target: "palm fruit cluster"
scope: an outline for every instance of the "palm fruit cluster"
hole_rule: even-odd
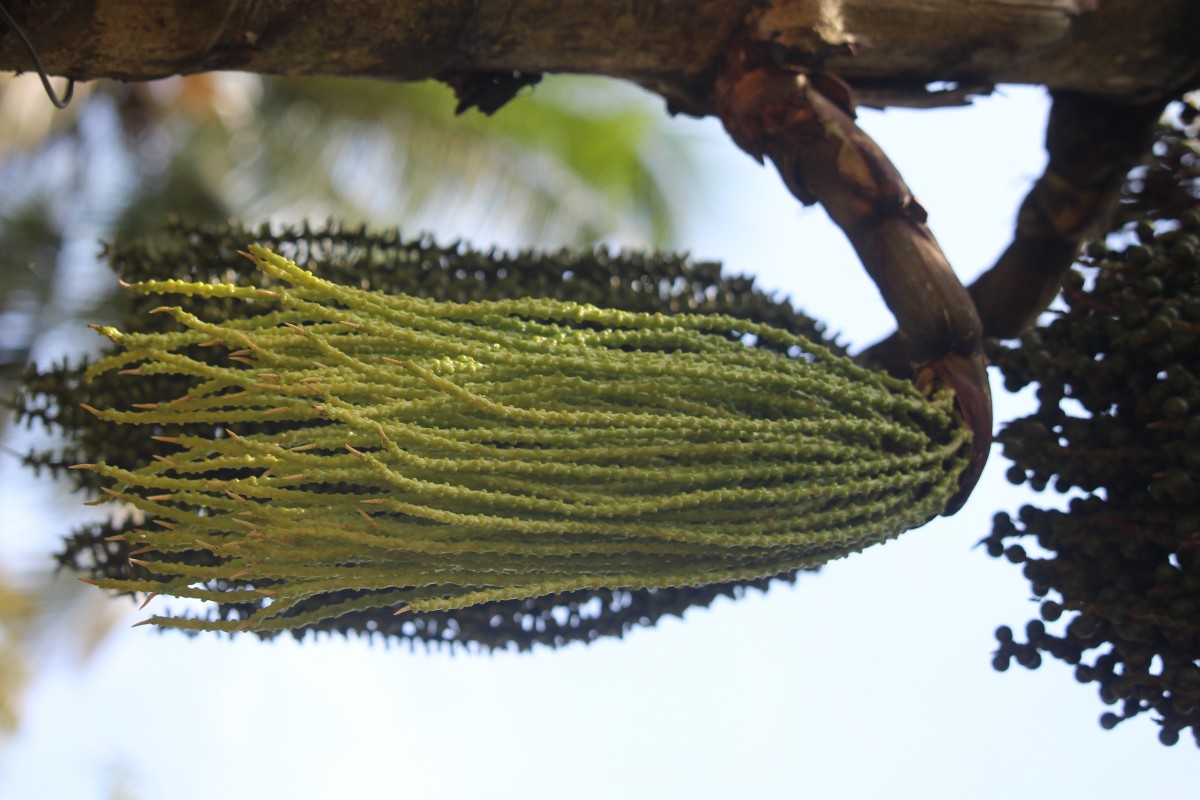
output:
[[[623,310],[727,314],[765,323],[837,349],[816,322],[755,288],[750,279],[724,276],[716,264],[695,263],[676,255],[602,252],[553,254],[474,252],[458,244],[440,246],[428,239],[405,241],[397,232],[373,233],[336,227],[250,230],[236,224],[199,228],[176,223],[158,240],[108,246],[107,257],[122,280],[132,282],[165,277],[246,285],[256,278],[250,265],[238,270],[236,251],[252,240],[301,262],[320,261],[324,277],[350,285],[443,300],[461,301],[533,296],[585,302]],[[390,610],[355,611],[293,629],[295,637],[321,632],[357,633],[407,641],[489,648],[551,646],[618,635],[724,596],[737,597],[748,588],[764,589],[773,580],[794,581],[795,571],[775,577],[663,589],[584,590],[536,598],[490,602],[459,609],[396,617]],[[104,423],[78,405],[80,399],[97,409],[153,402],[186,392],[186,379],[176,375],[143,376],[132,382],[106,372],[83,384],[87,363],[29,369],[16,403],[18,418],[65,434],[61,451],[29,453],[28,465],[66,476],[76,487],[94,497],[101,484],[95,471],[65,469],[74,463],[102,461],[130,469],[154,457],[157,448],[144,429]],[[133,547],[121,538],[133,530],[133,522],[106,520],[77,529],[66,539],[57,557],[61,565],[97,579],[144,580],[150,573],[129,558]],[[132,294],[120,326],[136,319],[143,329],[169,326],[165,315],[145,316],[162,299]],[[185,310],[207,318],[227,315],[235,309],[228,298],[198,296],[180,299]],[[248,603],[225,602],[217,610],[221,619],[244,619],[252,609]],[[155,429],[162,436],[212,433],[205,425]],[[270,433],[273,424],[266,420],[257,430]],[[194,556],[203,567],[203,550]]]
[[[1160,742],[1173,746],[1189,728],[1200,746],[1200,159],[1193,110],[1188,108],[1179,122],[1160,132],[1149,164],[1130,173],[1111,234],[1090,244],[1066,282],[1060,306],[1048,323],[1026,333],[1017,344],[994,345],[991,354],[1011,392],[1035,383],[1038,411],[1006,425],[998,439],[1012,464],[1007,476],[1012,483],[1071,494],[1066,510],[1026,505],[1015,517],[997,513],[991,535],[984,540],[989,554],[1021,565],[1040,604],[1040,618],[1027,623],[1023,638],[1006,625],[997,630],[996,670],[1006,670],[1013,661],[1032,670],[1045,653],[1074,666],[1078,682],[1098,684],[1100,700],[1111,708],[1099,718],[1105,730],[1146,712],[1158,722]]]

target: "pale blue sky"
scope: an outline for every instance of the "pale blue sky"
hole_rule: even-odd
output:
[[[1038,609],[1018,568],[973,549],[996,510],[1015,510],[1028,496],[1003,480],[1006,463],[997,453],[964,511],[769,592],[727,601],[619,639],[523,655],[453,656],[340,639],[262,644],[253,638],[189,638],[121,625],[82,666],[68,653],[53,654],[27,697],[25,728],[0,754],[0,797],[94,799],[125,785],[139,798],[545,798],[897,798],[1118,798],[1175,796],[1192,782],[1195,751],[1186,741],[1172,750],[1158,745],[1151,720],[1139,718],[1111,732],[1101,731],[1095,687],[1076,684],[1069,669],[1051,658],[1036,672],[991,670],[992,630],[1001,623],[1021,627]],[[734,149],[713,121],[674,120],[697,137],[709,182],[690,202],[678,245],[783,292],[858,349],[891,330],[892,322],[843,237],[818,208],[801,210],[770,171]],[[1018,202],[1040,170],[1047,101],[1040,90],[1008,88],[970,108],[930,112],[862,112],[862,123],[892,156],[929,212],[932,226],[962,276],[971,278],[990,264],[1009,239]],[[15,537],[63,523],[52,493],[19,480],[9,459],[0,465],[5,553],[22,550]],[[435,229],[440,238],[475,238],[468,219]],[[997,388],[998,419],[1010,418],[1026,407]],[[121,603],[129,624],[140,616]]]

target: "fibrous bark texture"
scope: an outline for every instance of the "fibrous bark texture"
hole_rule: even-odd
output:
[[[748,27],[751,38],[771,44],[781,61],[806,70],[825,69],[847,78],[864,102],[878,104],[935,104],[961,101],[961,93],[1001,82],[1040,84],[1134,103],[1177,90],[1195,78],[1199,61],[1191,34],[1200,22],[1200,5],[1189,0],[822,0],[410,0],[210,0],[7,0],[5,6],[30,36],[48,73],[82,79],[144,80],[214,70],[241,70],[275,74],[366,76],[397,80],[417,80],[465,73],[524,72],[580,72],[627,78],[665,96],[676,109],[702,115],[712,111],[711,77],[729,42]],[[17,36],[0,24],[0,70],[32,70],[35,63]],[[925,91],[932,81],[958,85],[940,93]]]

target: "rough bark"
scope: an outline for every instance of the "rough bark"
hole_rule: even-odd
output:
[[[239,0],[5,0],[5,6],[30,35],[49,74],[88,79],[144,80],[214,70],[241,70],[273,74],[366,76],[396,80],[413,80],[476,72],[581,72],[626,78],[664,95],[677,109],[697,114],[712,113],[711,77],[729,42],[745,27],[752,6],[768,6],[752,24],[751,37],[771,44],[782,61],[806,69],[824,68],[851,82],[861,102],[877,104],[958,103],[964,90],[1004,82],[1036,84],[1140,103],[1194,80],[1200,60],[1192,33],[1200,24],[1200,4],[1187,0],[860,0],[656,0]],[[0,24],[0,70],[31,70],[34,62],[17,37]],[[931,96],[923,87],[935,81],[957,82],[961,89]]]

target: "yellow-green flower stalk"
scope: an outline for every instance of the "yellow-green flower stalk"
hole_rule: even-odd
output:
[[[177,628],[267,631],[300,626],[356,610],[388,607],[416,613],[584,589],[688,586],[766,576],[819,564],[895,536],[938,515],[955,492],[969,442],[946,395],[926,399],[910,384],[864,369],[797,335],[725,316],[632,313],[543,298],[455,303],[373,292],[332,283],[263,248],[251,247],[252,257],[272,288],[176,280],[144,281],[127,286],[141,295],[221,297],[245,307],[234,318],[204,319],[170,304],[155,309],[180,323],[169,332],[138,333],[97,326],[119,348],[87,372],[185,376],[191,385],[185,394],[125,408],[88,409],[109,423],[155,430],[203,423],[216,434],[158,437],[165,447],[152,462],[130,469],[104,463],[84,464],[109,482],[106,491],[144,513],[145,525],[125,537],[148,578],[97,580],[104,588],[253,605],[244,620],[153,616],[149,622]],[[747,347],[747,336],[776,347]]]

